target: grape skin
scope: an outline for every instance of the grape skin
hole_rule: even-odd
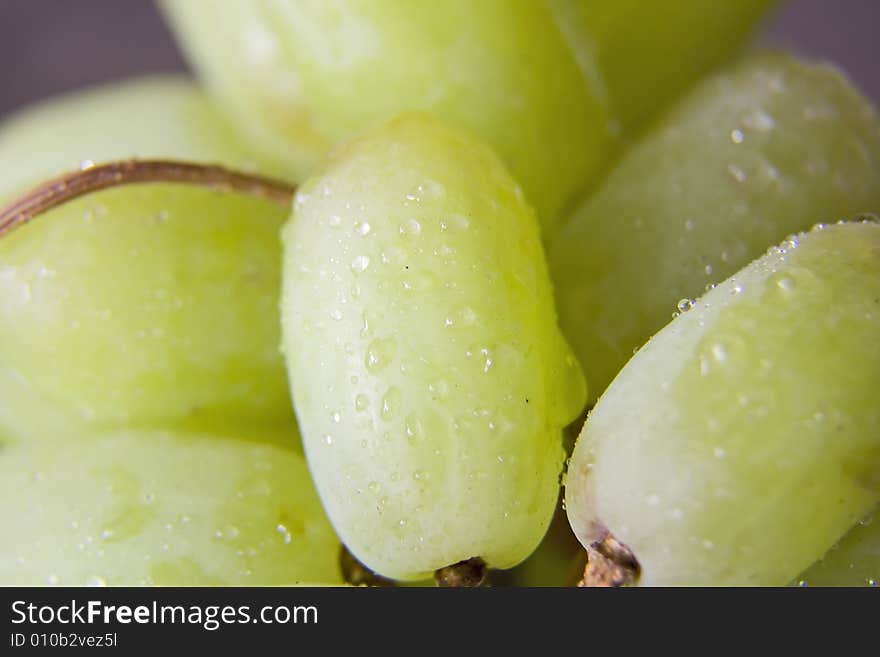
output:
[[[221,11],[213,0],[161,3],[184,52],[218,100],[234,114],[241,129],[262,150],[287,159],[294,178],[305,179],[330,147],[394,113],[405,110],[426,110],[485,139],[507,163],[537,209],[539,219],[548,227],[559,218],[561,211],[596,174],[610,152],[612,138],[609,119],[592,86],[579,69],[548,8],[541,2],[510,2],[506,0],[445,0],[441,2],[401,2],[397,0],[342,1],[338,0],[226,3]]]
[[[7,196],[14,191],[22,191],[33,184],[88,164],[135,158],[146,159],[159,158],[223,164],[236,169],[260,171],[265,174],[280,175],[280,168],[246,147],[227,120],[193,82],[180,76],[157,75],[136,78],[68,93],[26,107],[0,122],[0,196]]]
[[[880,344],[876,339],[880,321],[880,226],[874,222],[832,226],[795,237],[715,288],[650,340],[625,367],[592,410],[574,450],[566,481],[566,503],[569,520],[581,543],[588,546],[609,531],[636,554],[645,585],[784,585],[805,569],[880,501],[877,473],[880,468],[880,413],[875,396],[880,374]]]
[[[10,435],[53,437],[71,423],[99,426],[173,426],[205,430],[293,423],[280,344],[277,303],[280,292],[280,228],[288,212],[265,201],[184,186],[163,184],[126,187],[97,193],[54,209],[0,239],[0,386],[6,404],[0,405],[0,423]],[[5,165],[0,194],[5,202],[46,177],[77,168],[82,162],[158,157],[254,168],[254,161],[204,95],[190,82],[178,77],[152,77],[78,92],[33,106],[4,121],[0,129],[0,165]]]
[[[324,505],[344,543],[361,562],[382,575],[396,579],[418,579],[439,568],[479,555],[493,568],[511,567],[531,553],[547,527],[556,499],[563,454],[560,429],[580,411],[585,393],[581,374],[555,324],[552,298],[537,223],[512,179],[494,155],[476,141],[422,114],[405,114],[378,127],[342,149],[323,172],[300,187],[291,221],[284,229],[283,338],[294,401],[308,459]]]
[[[799,586],[880,586],[880,522],[875,511],[859,522],[815,564],[795,579],[793,584]]]
[[[128,430],[99,436],[66,435],[64,440],[36,440],[4,449],[0,477],[5,492],[0,501],[0,523],[8,529],[0,546],[0,580],[6,585],[127,585],[176,586],[289,585],[313,582],[341,584],[338,562],[339,544],[316,495],[303,456],[290,447],[271,446],[272,437],[240,434],[245,440],[210,435]]]
[[[283,362],[277,348],[281,338],[276,305],[280,289],[280,246],[278,232],[287,212],[266,201],[185,186],[165,184],[115,188],[60,206],[0,240],[0,387],[18,389],[17,394],[33,403],[13,410],[21,423],[38,414],[38,404],[64,409],[74,419],[98,426],[184,426],[207,429],[242,421],[260,425],[293,421]]]
[[[549,5],[579,62],[588,70],[584,73],[602,89],[611,114],[626,134],[630,133],[668,101],[676,97],[697,80],[740,49],[754,28],[775,2],[771,0],[706,1],[702,0],[664,0],[660,3],[641,0],[549,0]]]
[[[594,401],[635,351],[667,322],[681,300],[685,302],[730,275],[790,233],[880,207],[880,119],[872,107],[839,72],[828,66],[799,62],[786,55],[753,55],[705,80],[665,114],[658,117],[639,142],[633,145],[596,191],[549,242],[548,257],[555,286],[560,323],[586,373]]]

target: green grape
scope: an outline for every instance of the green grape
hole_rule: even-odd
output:
[[[350,551],[371,570],[394,579],[415,579],[465,559],[481,557],[493,568],[509,568],[528,556],[540,540],[552,516],[563,457],[561,429],[581,411],[585,394],[581,373],[555,323],[551,291],[536,220],[515,183],[492,152],[473,139],[419,113],[402,115],[359,138],[337,153],[327,168],[298,191],[291,222],[284,229],[282,317],[283,339],[295,405],[311,470],[331,520]]]
[[[796,578],[794,583],[799,586],[880,586],[880,520],[876,511],[859,522],[813,566]]]
[[[280,228],[288,212],[264,200],[183,185],[157,184],[112,188],[65,204],[0,238],[0,393],[17,404],[0,412],[11,432],[19,433],[30,426],[36,434],[46,408],[97,426],[184,426],[195,429],[212,429],[237,424],[292,422],[292,411],[281,352],[277,303],[280,295]]]
[[[593,398],[597,397],[638,347],[668,321],[678,302],[684,307],[708,285],[722,280],[789,234],[818,223],[880,208],[880,120],[871,106],[837,71],[825,65],[804,64],[782,55],[754,56],[706,80],[656,123],[652,130],[623,157],[595,193],[578,210],[567,225],[550,240],[548,259],[555,285],[560,322],[586,372]]]
[[[819,228],[791,238],[712,290],[650,340],[623,369],[592,410],[575,447],[566,479],[566,507],[570,523],[583,546],[592,546],[608,533],[631,550],[641,567],[641,582],[647,585],[785,585],[824,554],[827,549],[880,502],[880,406],[875,402],[880,374],[880,223],[865,222]]]
[[[262,149],[287,160],[296,179],[302,179],[333,144],[400,110],[426,110],[481,135],[506,161],[545,225],[550,225],[605,161],[610,147],[609,118],[588,79],[584,77],[550,11],[542,2],[510,2],[506,0],[445,0],[441,2],[298,0],[231,3],[215,0],[164,1],[162,5],[186,52],[209,86],[237,118],[241,129]]]
[[[222,163],[234,168],[276,173],[278,169],[257,160],[238,140],[226,121],[196,86],[184,78],[169,76],[157,76],[137,79],[73,93],[28,107],[0,123],[0,195],[80,167],[82,163],[101,162],[133,158],[168,158],[199,162]]]
[[[7,448],[0,463],[0,478],[5,492],[0,501],[0,521],[5,529],[0,551],[0,581],[4,585],[244,585],[287,585],[307,582],[342,583],[338,563],[339,543],[321,507],[302,456],[293,449],[204,435],[128,431],[80,440],[36,441]]]
[[[775,4],[774,0],[666,0],[658,1],[632,0],[549,0],[548,4],[557,16],[560,27],[589,78],[601,92],[616,119],[626,128],[654,113],[658,105],[675,97],[714,66],[721,63],[738,49],[770,7]]]

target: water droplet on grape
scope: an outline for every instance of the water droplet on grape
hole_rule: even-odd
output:
[[[369,344],[365,358],[365,365],[368,371],[374,374],[386,368],[393,358],[396,345],[394,338],[377,338]]]
[[[382,406],[380,414],[383,420],[388,421],[392,419],[401,401],[401,394],[399,390],[396,386],[391,386],[386,392],[382,399]]]
[[[491,368],[493,364],[493,360],[489,351],[487,348],[480,348],[480,353],[483,357],[483,373],[488,373]]]
[[[423,428],[420,420],[415,413],[408,415],[405,421],[405,429],[409,442],[413,442],[421,436]]]
[[[106,580],[102,577],[98,575],[92,575],[87,577],[83,583],[83,586],[88,587],[103,587],[107,586]]]
[[[290,544],[292,539],[291,534],[284,524],[277,524],[276,531],[282,535],[284,544]]]
[[[444,400],[448,397],[449,391],[449,384],[443,378],[433,382],[428,385],[428,390],[434,400]]]
[[[747,173],[741,167],[734,163],[730,163],[727,168],[727,170],[731,177],[736,181],[743,184],[747,179]]]
[[[741,119],[743,124],[746,128],[760,132],[765,132],[774,128],[776,124],[772,116],[762,109],[757,109],[745,115]]]
[[[465,230],[469,227],[469,221],[465,216],[455,213],[457,214],[452,214],[442,220],[440,226],[442,231],[446,231],[461,232]]]
[[[364,272],[368,268],[370,264],[370,260],[369,256],[363,255],[359,255],[355,257],[351,263],[351,270],[356,274]]]
[[[422,227],[419,221],[415,219],[410,219],[400,225],[399,230],[400,234],[405,237],[417,237],[421,232]]]

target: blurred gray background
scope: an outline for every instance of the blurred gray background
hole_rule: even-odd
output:
[[[0,0],[0,117],[32,101],[60,92],[139,73],[184,70],[185,65],[159,15],[152,0]],[[799,53],[826,58],[839,64],[874,101],[880,104],[880,0],[788,0],[769,20],[760,37],[763,41],[785,46]]]

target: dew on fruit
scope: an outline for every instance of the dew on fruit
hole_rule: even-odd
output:
[[[491,368],[493,364],[493,360],[491,356],[490,351],[486,348],[482,348],[478,351],[483,357],[483,367],[482,369],[483,373],[488,373]]]
[[[780,276],[775,282],[777,288],[783,292],[791,292],[795,288],[795,284],[794,280],[790,277],[786,276]]]
[[[375,374],[387,367],[393,358],[396,345],[394,338],[378,338],[373,340],[368,346],[365,358],[365,364],[366,368],[370,373]]]
[[[421,421],[415,413],[410,413],[405,420],[405,431],[409,441],[411,443],[421,437],[423,429]]]
[[[410,219],[400,225],[399,230],[400,235],[407,237],[416,237],[420,235],[422,228],[421,223],[416,219]]]
[[[399,390],[396,386],[391,386],[386,392],[382,399],[382,405],[380,413],[382,419],[387,422],[393,418],[401,402],[401,394]]]
[[[276,528],[277,532],[282,535],[284,544],[290,544],[292,539],[291,533],[284,524],[279,523]]]
[[[440,226],[442,231],[447,231],[460,232],[468,229],[470,221],[466,217],[457,213],[455,213],[448,216],[443,220],[441,222]]]
[[[98,575],[92,575],[84,579],[83,586],[88,587],[103,587],[107,586],[106,580],[102,577]]]
[[[445,187],[438,182],[431,180],[426,180],[418,185],[412,190],[405,195],[405,201],[414,202],[420,202],[426,200],[436,200],[445,196]]]
[[[358,412],[362,412],[366,410],[369,405],[369,401],[368,397],[364,394],[361,393],[355,396],[355,410]]]
[[[351,270],[355,273],[362,273],[368,268],[370,264],[370,260],[369,256],[365,255],[359,255],[353,259],[351,263]]]
[[[744,134],[742,130],[738,129],[733,129],[730,134],[730,140],[735,144],[741,144],[744,140]]]
[[[736,182],[742,183],[746,181],[748,176],[744,169],[743,169],[738,165],[734,163],[729,163],[727,169],[729,174]]]

